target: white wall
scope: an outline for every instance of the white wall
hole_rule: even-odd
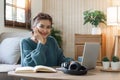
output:
[[[1,5],[0,10],[0,29],[2,25],[3,27],[4,25],[4,0],[0,0],[0,7]]]
[[[75,33],[84,34],[89,34],[91,31],[92,26],[90,24],[84,25],[83,24],[84,20],[83,19],[83,13],[85,10],[94,9],[100,10],[106,13],[107,9],[108,5],[109,7],[109,1],[111,0],[91,0],[93,1],[87,0],[43,0],[43,11],[50,14],[51,15],[52,15],[54,21],[55,27],[58,27],[63,33],[63,44],[64,54],[67,56],[74,57],[75,52],[74,49],[75,49],[74,46],[74,35]]]
[[[0,10],[0,33],[3,32],[22,32],[20,31],[25,32],[29,30],[27,30],[15,28],[9,28],[4,26],[4,0],[0,0],[0,7],[1,5]],[[31,18],[32,16],[31,21],[33,18],[37,13],[42,11],[42,0],[31,0]]]
[[[42,12],[42,0],[31,0],[31,16],[32,20],[39,12]]]

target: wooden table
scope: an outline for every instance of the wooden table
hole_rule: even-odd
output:
[[[100,67],[95,68],[97,69],[89,70],[87,74],[88,75],[82,75],[84,76],[80,75],[72,75],[64,74],[63,72],[59,71],[56,73],[16,73],[13,71],[8,72],[8,76],[11,76],[17,78],[15,80],[18,78],[25,78],[25,80],[27,79],[28,80],[119,80],[120,78],[120,72],[104,72],[100,70],[102,68]]]

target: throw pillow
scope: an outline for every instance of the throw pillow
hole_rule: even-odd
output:
[[[22,38],[18,37],[14,37],[12,38],[7,38],[2,41],[0,45],[0,61],[1,63],[10,64],[17,64],[18,61],[20,57],[20,39]]]

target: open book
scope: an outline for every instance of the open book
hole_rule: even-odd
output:
[[[51,67],[44,66],[42,65],[37,65],[39,66],[32,67],[26,66],[28,67],[17,67],[15,70],[16,73],[25,73],[38,72],[57,72],[57,70]]]

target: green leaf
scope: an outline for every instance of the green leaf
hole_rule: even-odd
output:
[[[97,10],[91,11],[93,10],[87,10],[83,12],[84,18],[84,25],[88,23],[90,23],[90,24],[95,26],[96,28],[99,24],[100,23],[106,24],[106,18],[105,14],[101,11]]]
[[[59,46],[62,47],[62,38],[61,33],[62,35],[61,31],[56,29],[52,28],[51,32],[51,36],[52,36],[56,39]]]
[[[102,60],[102,61],[107,62],[111,60],[107,59],[109,58],[105,56]]]
[[[116,56],[113,56],[112,59],[113,62],[118,62],[119,60],[120,59]]]

